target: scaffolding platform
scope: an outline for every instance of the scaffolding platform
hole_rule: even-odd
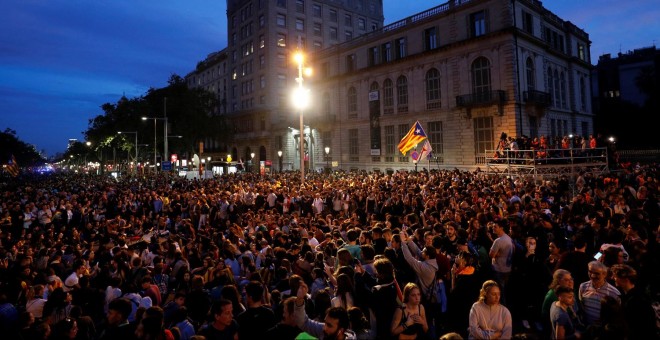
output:
[[[515,177],[530,177],[541,180],[556,178],[565,175],[570,179],[575,179],[579,173],[591,173],[596,176],[609,171],[607,148],[596,148],[586,150],[568,149],[522,150],[487,150],[485,159],[486,173],[491,174],[505,175]]]

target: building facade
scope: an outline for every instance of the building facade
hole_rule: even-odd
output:
[[[421,123],[433,148],[433,158],[419,164],[424,167],[472,168],[483,163],[485,151],[495,149],[502,131],[510,136],[551,137],[572,134],[586,136],[594,131],[591,107],[589,37],[584,31],[557,16],[535,0],[453,0],[383,27],[381,1],[228,1],[229,43],[227,54],[229,62],[228,114],[236,125],[235,145],[231,146],[232,155],[245,158],[254,151],[260,160],[272,160],[274,169],[279,170],[277,152],[282,150],[282,170],[296,170],[300,168],[299,144],[305,147],[305,167],[317,171],[331,164],[333,169],[350,170],[391,171],[416,168],[410,157],[399,152],[396,145],[416,120]],[[295,81],[297,69],[290,56],[298,47],[307,52],[314,75],[304,79],[305,87],[309,87],[312,106],[304,111],[304,138],[301,144],[297,112],[288,102]],[[249,22],[256,19],[251,30]]]

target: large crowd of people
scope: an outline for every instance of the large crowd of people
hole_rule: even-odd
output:
[[[239,173],[200,180],[183,179],[166,173],[149,176],[126,176],[117,180],[109,176],[66,173],[30,174],[0,179],[0,331],[6,339],[310,339],[546,339],[647,339],[658,338],[659,288],[659,166],[639,165],[616,172],[541,179],[486,174],[480,171],[438,170],[414,172],[308,174],[304,185],[296,172],[268,174]]]

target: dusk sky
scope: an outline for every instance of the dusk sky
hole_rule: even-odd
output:
[[[102,113],[100,106],[105,103],[116,103],[122,95],[130,98],[142,95],[151,87],[165,87],[171,74],[185,75],[210,53],[226,47],[226,0],[141,0],[137,1],[121,0],[10,0],[4,2],[0,17],[0,130],[13,129],[19,138],[51,156],[66,149],[68,138],[82,139],[90,119]],[[596,63],[599,55],[652,46],[660,41],[660,7],[657,0],[546,0],[543,5],[565,20],[570,21],[590,34],[592,63]],[[385,25],[438,5],[446,1],[410,1],[385,0]]]

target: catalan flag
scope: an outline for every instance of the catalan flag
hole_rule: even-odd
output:
[[[427,136],[418,120],[413,126],[412,126],[410,130],[401,140],[398,146],[399,151],[404,155],[411,149],[415,147],[420,142],[427,138]]]
[[[10,160],[9,160],[6,168],[8,173],[13,177],[17,177],[19,173],[19,168],[15,158],[13,154],[12,153]]]

